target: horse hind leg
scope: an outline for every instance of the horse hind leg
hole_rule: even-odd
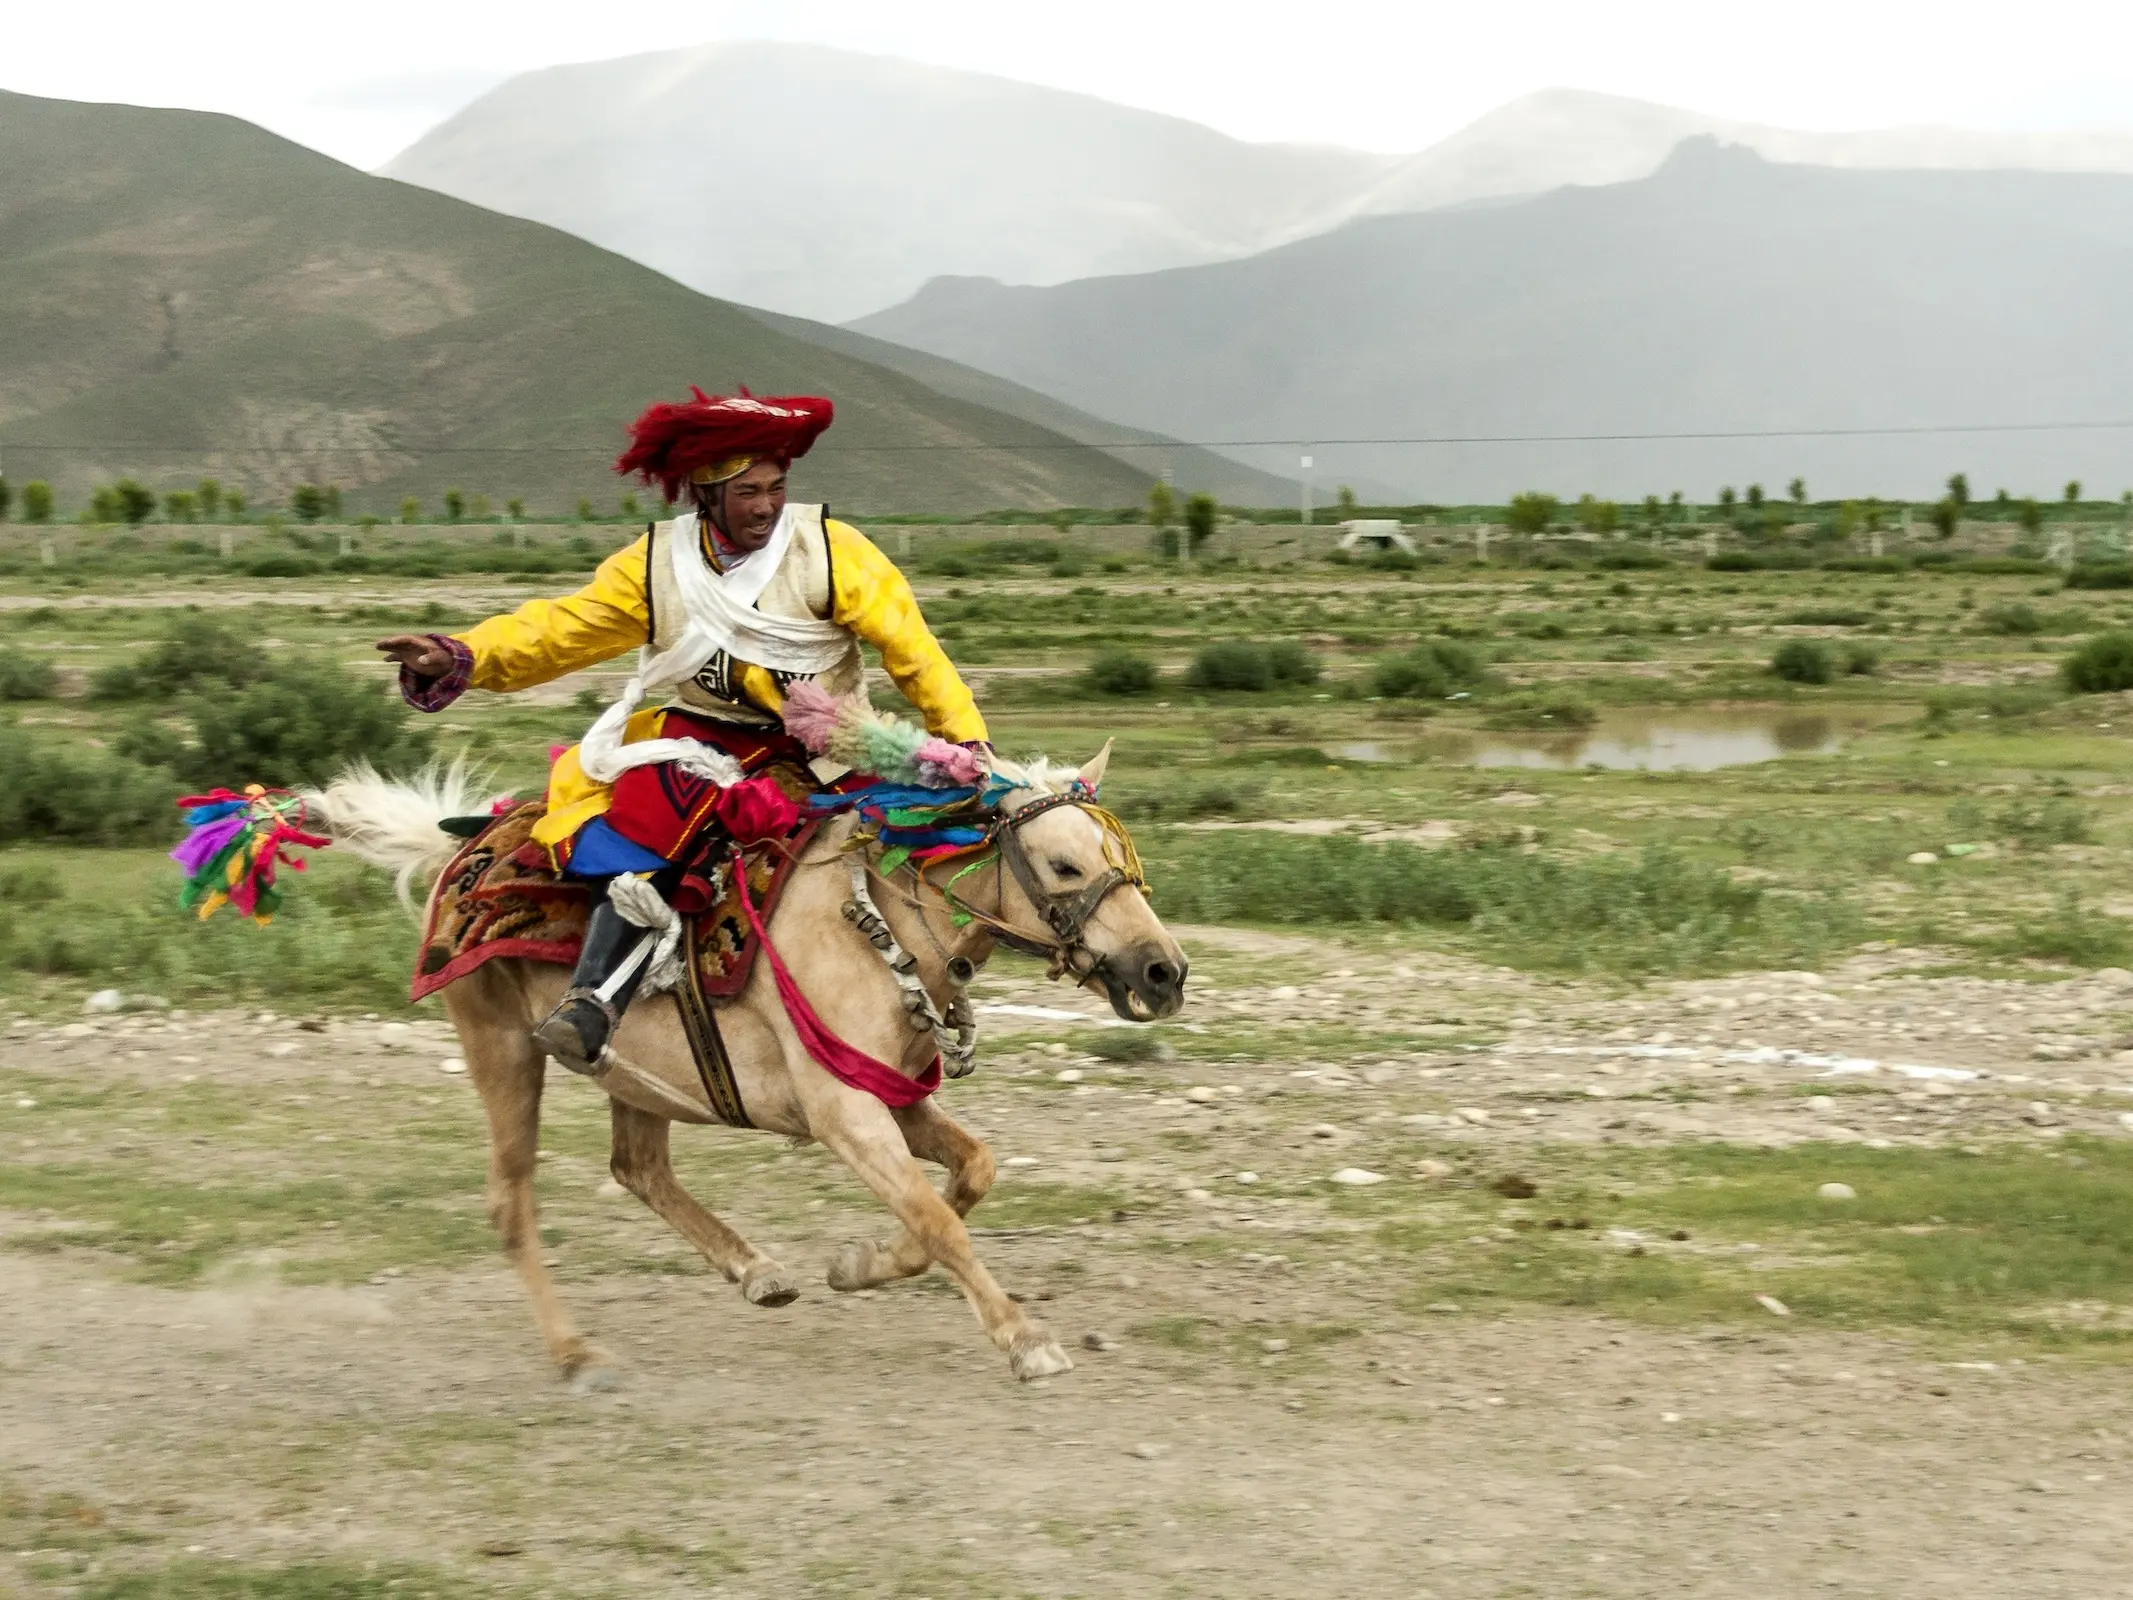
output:
[[[929,1099],[893,1111],[913,1157],[941,1165],[947,1173],[942,1197],[958,1217],[965,1217],[987,1195],[996,1175],[996,1164],[989,1148]],[[830,1264],[826,1280],[833,1291],[852,1292],[919,1275],[933,1266],[933,1258],[919,1237],[907,1229],[893,1240],[851,1240],[842,1246]]]
[[[609,1387],[614,1379],[608,1355],[580,1335],[560,1298],[542,1255],[535,1187],[545,1060],[530,1040],[521,1014],[499,990],[495,975],[483,970],[444,990],[446,1009],[460,1037],[470,1079],[481,1096],[489,1124],[491,1154],[487,1185],[488,1215],[528,1293],[545,1344],[564,1378],[586,1387]]]
[[[799,1277],[760,1251],[693,1198],[674,1175],[670,1157],[670,1121],[611,1099],[612,1152],[611,1174],[694,1246],[730,1282],[738,1282],[746,1299],[759,1306],[784,1306],[799,1296],[801,1288]]]

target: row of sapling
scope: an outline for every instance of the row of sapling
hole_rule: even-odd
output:
[[[242,488],[227,487],[215,478],[204,478],[188,488],[158,492],[129,475],[94,488],[78,519],[85,524],[139,527],[156,520],[175,525],[242,523],[257,509]],[[53,521],[59,506],[51,483],[30,479],[18,493],[6,477],[0,475],[0,523],[18,515],[24,523],[43,524]],[[334,484],[300,483],[290,491],[286,512],[303,523],[336,523],[344,520],[342,487]],[[449,524],[463,521],[488,522],[500,520],[489,496],[453,488],[442,495],[435,520]],[[397,521],[411,526],[433,520],[422,501],[410,495],[398,503]],[[626,492],[618,499],[618,519],[633,523],[647,514],[636,492]],[[513,495],[504,502],[503,519],[518,523],[526,518],[525,499]],[[1198,496],[1187,506],[1188,524],[1194,527],[1195,548],[1206,537],[1198,532],[1198,503],[1208,497]],[[589,499],[581,497],[576,508],[578,521],[603,520]],[[1213,502],[1208,500],[1204,518],[1208,534],[1213,528]],[[370,514],[359,520],[375,527],[383,518]]]

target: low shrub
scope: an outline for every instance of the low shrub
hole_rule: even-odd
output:
[[[2046,560],[2018,555],[2005,555],[1967,558],[1952,563],[1952,570],[1965,574],[1984,575],[2057,575],[2058,569]]]
[[[1988,607],[1979,614],[1978,620],[1990,633],[2014,636],[2036,635],[2045,631],[2045,621],[2035,608],[2025,602],[2001,602]]]
[[[1483,655],[1471,645],[1443,638],[1423,642],[1403,654],[1378,661],[1371,671],[1373,692],[1387,699],[1402,698],[1442,699],[1459,692],[1471,693],[1483,684],[1487,675]]]
[[[52,903],[64,897],[64,889],[58,874],[48,863],[33,862],[28,864],[0,869],[0,903],[21,906]]]
[[[1546,687],[1516,692],[1492,703],[1484,725],[1494,729],[1580,729],[1592,727],[1599,719],[1598,709],[1574,689],[1567,687]]]
[[[247,576],[259,578],[284,578],[314,576],[325,570],[324,564],[314,557],[291,552],[268,552],[245,559],[238,564],[238,570]]]
[[[324,782],[350,761],[361,757],[386,770],[417,766],[428,754],[428,738],[410,725],[404,707],[377,684],[332,665],[285,663],[231,691],[194,697],[184,704],[191,737],[182,737],[160,722],[142,721],[126,732],[119,747],[122,754],[145,765],[165,767],[190,788],[256,783],[284,787]]]
[[[1988,822],[1995,835],[2012,843],[2019,849],[2042,850],[2056,845],[2089,842],[2093,837],[2093,820],[2090,811],[2070,799],[2056,797],[2035,801],[2010,803],[1990,815]]]
[[[1815,685],[1828,684],[1836,674],[1836,660],[1832,651],[1819,641],[1808,639],[1793,639],[1782,642],[1772,656],[1770,671],[1788,682]]]
[[[45,841],[98,846],[174,841],[179,830],[173,804],[180,786],[171,776],[120,756],[29,738],[20,730],[12,730],[0,744],[0,842]]]
[[[199,614],[180,614],[166,625],[164,637],[133,661],[109,665],[91,676],[90,697],[103,700],[163,700],[194,691],[238,686],[261,671],[259,647],[219,619]]]
[[[57,674],[51,663],[44,658],[18,649],[0,649],[0,701],[27,701],[53,698],[57,690]]]
[[[1086,677],[1090,687],[1102,694],[1122,696],[1146,693],[1154,689],[1158,675],[1156,663],[1131,651],[1112,649],[1098,654],[1087,669]]]
[[[1704,565],[1708,570],[1726,572],[1774,571],[1800,570],[1815,564],[1806,553],[1798,550],[1779,549],[1758,551],[1722,551],[1706,559]]]
[[[1784,623],[1792,625],[1858,627],[1875,620],[1871,612],[1854,608],[1829,606],[1801,607],[1779,618]]]
[[[2113,692],[2133,688],[2133,631],[2115,630],[2095,635],[2083,642],[2062,664],[2061,675],[2068,688],[2079,693]]]
[[[2133,588],[2133,563],[2119,562],[2078,563],[2067,572],[2064,581],[2065,587],[2073,589],[2104,590],[2119,590]]]
[[[1674,567],[1675,563],[1668,557],[1658,551],[1635,546],[1606,550],[1595,559],[1594,566],[1602,571],[1654,570]]]
[[[1309,684],[1319,679],[1322,669],[1318,659],[1294,641],[1277,641],[1269,645],[1251,641],[1221,641],[1201,648],[1188,672],[1186,681],[1193,688],[1260,692],[1280,686]]]
[[[2051,915],[2040,919],[2023,919],[2003,934],[1982,941],[1985,949],[2006,956],[2092,968],[2133,964],[2133,932],[2122,919],[2104,915],[2083,905],[2077,896],[2069,894],[2061,898]]]
[[[1880,663],[1880,653],[1871,645],[1857,641],[1845,643],[1838,652],[1840,667],[1845,675],[1865,676],[1876,673]]]

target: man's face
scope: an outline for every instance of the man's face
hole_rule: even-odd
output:
[[[712,517],[730,543],[744,551],[758,550],[766,543],[787,501],[787,471],[774,461],[764,461],[719,485],[697,486],[699,507]]]

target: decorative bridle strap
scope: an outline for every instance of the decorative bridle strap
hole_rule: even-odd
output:
[[[986,838],[994,863],[1004,863],[1046,924],[1052,941],[1037,938],[968,903],[954,893],[955,883],[986,863],[984,854],[966,865],[939,891],[960,917],[980,922],[1002,945],[1051,963],[1054,977],[1069,969],[1084,978],[1101,964],[1093,959],[1079,964],[1075,957],[1088,955],[1085,936],[1088,924],[1106,899],[1121,887],[1146,888],[1145,874],[1129,833],[1116,816],[1098,804],[1087,790],[1071,789],[1039,798],[994,821]],[[1118,853],[1102,875],[1076,892],[1064,893],[1044,889],[1019,834],[1022,827],[1046,812],[1070,806],[1091,814],[1107,836],[1107,860],[1114,844]]]

